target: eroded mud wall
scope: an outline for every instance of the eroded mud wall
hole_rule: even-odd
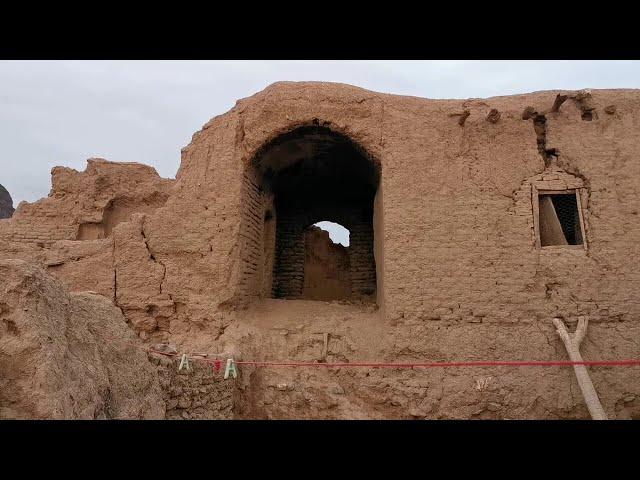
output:
[[[211,311],[248,303],[269,291],[270,245],[265,247],[265,192],[260,190],[259,179],[246,175],[248,163],[265,143],[300,126],[318,124],[348,136],[382,164],[381,185],[378,189],[375,236],[381,262],[371,262],[379,272],[378,298],[384,296],[386,316],[394,322],[410,317],[427,321],[532,321],[558,315],[571,318],[584,313],[603,320],[625,319],[638,313],[634,297],[638,281],[632,272],[637,262],[637,197],[635,193],[637,164],[632,158],[638,147],[634,129],[638,121],[638,94],[632,91],[594,91],[588,100],[568,100],[556,111],[549,111],[555,91],[482,100],[430,100],[379,94],[341,85],[281,83],[240,102],[232,111],[209,122],[185,149],[174,193],[167,199],[154,203],[163,190],[156,186],[133,209],[142,211],[150,205],[144,225],[145,252],[132,255],[128,262],[154,262],[162,273],[153,288],[174,299],[175,318],[199,317],[200,324],[213,320]],[[78,197],[74,192],[82,182],[69,169],[55,169],[52,196],[35,204],[25,204],[10,222],[0,227],[7,255],[20,256],[29,244],[41,249],[28,252],[43,259],[64,278],[79,277],[61,252],[78,260],[78,267],[94,270],[95,288],[114,296],[115,273],[108,268],[115,219],[131,217],[113,212],[128,205],[125,194],[104,196],[112,184],[127,185],[127,178],[97,173],[93,196]],[[535,249],[530,181],[545,170],[545,152],[552,152],[561,171],[583,181],[586,251]],[[74,241],[85,236],[96,239],[63,246],[52,259],[48,248],[56,241]],[[355,250],[362,232],[368,245],[371,233],[350,225]],[[546,114],[523,119],[526,107]],[[80,202],[71,209],[63,202],[74,197]],[[369,285],[372,272],[364,272],[364,282]],[[90,161],[90,168],[99,169],[104,164]],[[275,223],[287,219],[274,211]],[[358,271],[351,276],[357,290]],[[469,111],[461,125],[461,112]],[[138,309],[155,308],[141,303]],[[90,204],[81,198],[96,198]]]
[[[328,232],[313,225],[304,231],[305,244],[304,280],[302,292],[302,297],[311,300],[335,300],[350,299],[352,292],[352,282],[351,278],[349,248],[342,245],[333,243]]]
[[[78,224],[102,222],[106,202],[97,210],[78,206],[79,211],[90,212],[83,221],[47,222],[49,210],[38,217],[25,206],[9,221],[0,222],[3,256],[29,256],[51,264],[63,280],[80,285],[83,277],[123,304],[123,310],[136,329],[153,338],[171,337],[178,343],[211,346],[219,342],[236,343],[253,357],[302,358],[318,327],[341,336],[333,348],[338,359],[435,360],[552,359],[564,355],[549,320],[560,315],[570,323],[580,314],[592,318],[586,355],[592,357],[632,357],[640,354],[634,341],[640,312],[638,267],[640,256],[638,173],[640,94],[632,90],[592,91],[589,98],[570,99],[552,112],[557,91],[472,100],[431,100],[380,94],[344,85],[309,83],[280,83],[238,103],[230,112],[212,119],[183,151],[181,166],[174,186],[164,205],[111,229],[111,237],[77,242]],[[268,253],[274,244],[261,232],[253,243],[243,243],[243,233],[251,228],[242,211],[247,199],[245,173],[259,148],[280,135],[306,125],[322,125],[352,139],[381,164],[381,182],[376,194],[373,225],[378,304],[385,308],[360,319],[360,312],[323,318],[325,308],[314,309],[313,325],[288,328],[284,336],[267,310],[253,331],[244,325],[251,319],[242,312],[268,290]],[[387,372],[345,374],[343,399],[334,413],[324,412],[320,396],[301,393],[326,387],[325,374],[295,377],[299,390],[272,390],[282,372],[251,375],[253,415],[303,416],[313,412],[337,416],[403,416],[411,408],[418,416],[573,417],[584,416],[570,371],[522,372],[500,372],[494,391],[476,390],[474,372],[431,373],[419,378]],[[532,193],[533,188],[580,188],[587,249],[537,248]],[[606,409],[622,417],[638,415],[640,387],[632,370],[596,370],[594,382],[606,390]],[[292,302],[279,314],[305,316],[306,303]],[[357,343],[357,335],[373,330],[377,337]],[[254,285],[242,279],[253,271],[262,273]],[[289,398],[289,408],[272,402],[277,394]],[[255,221],[265,233],[263,210]],[[268,193],[254,188],[256,199]]]

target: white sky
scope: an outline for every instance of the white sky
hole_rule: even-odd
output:
[[[237,99],[247,97],[280,80],[299,81],[305,80],[330,81],[352,84],[374,91],[431,98],[459,98],[486,97],[555,89],[608,88],[640,88],[640,61],[0,61],[0,184],[4,185],[13,197],[15,207],[21,200],[34,201],[48,194],[50,187],[50,169],[58,164],[84,171],[87,157],[100,157],[115,161],[134,161],[153,165],[162,177],[174,177],[179,165],[181,148],[188,144],[192,134],[211,118],[232,108]]]
[[[328,221],[322,221],[314,224],[323,230],[329,232],[329,237],[334,243],[338,243],[344,245],[342,246],[348,247],[349,245],[350,232],[346,228],[339,224]]]

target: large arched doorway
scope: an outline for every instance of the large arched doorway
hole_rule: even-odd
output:
[[[257,153],[245,172],[243,200],[243,225],[240,236],[244,238],[242,286],[249,295],[256,293],[264,297],[292,299],[344,299],[376,301],[376,273],[375,244],[374,221],[374,206],[380,180],[380,166],[361,148],[347,137],[324,127],[311,126],[296,129],[271,141]],[[310,294],[309,281],[305,289],[305,264],[309,268],[309,258],[314,258],[316,267],[323,259],[341,271],[341,283],[332,289],[328,288],[322,295]],[[309,226],[324,220],[337,223],[349,230],[350,241],[347,249],[333,248],[318,235],[309,233]],[[310,248],[318,248],[318,252],[306,252]]]

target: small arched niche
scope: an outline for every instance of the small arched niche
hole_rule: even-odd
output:
[[[260,149],[245,170],[242,199],[242,222],[241,231],[243,267],[241,285],[243,295],[287,299],[376,301],[377,286],[376,255],[381,255],[381,245],[376,245],[377,231],[381,228],[381,212],[374,214],[379,204],[380,165],[362,148],[346,136],[319,125],[299,128],[275,138]],[[349,231],[349,246],[336,245],[314,225],[323,221],[335,222]],[[322,288],[317,284],[323,276],[327,278],[334,276],[331,287]]]

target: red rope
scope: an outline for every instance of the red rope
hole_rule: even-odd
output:
[[[583,361],[579,362],[569,361],[485,361],[451,362],[411,363],[364,363],[360,362],[346,363],[325,363],[303,362],[271,362],[249,361],[236,361],[235,364],[240,365],[249,365],[257,367],[315,367],[334,368],[357,367],[382,368],[424,368],[447,367],[470,367],[503,366],[519,367],[526,366],[572,366],[576,365],[595,366],[640,366],[640,360],[620,360],[616,361]]]

